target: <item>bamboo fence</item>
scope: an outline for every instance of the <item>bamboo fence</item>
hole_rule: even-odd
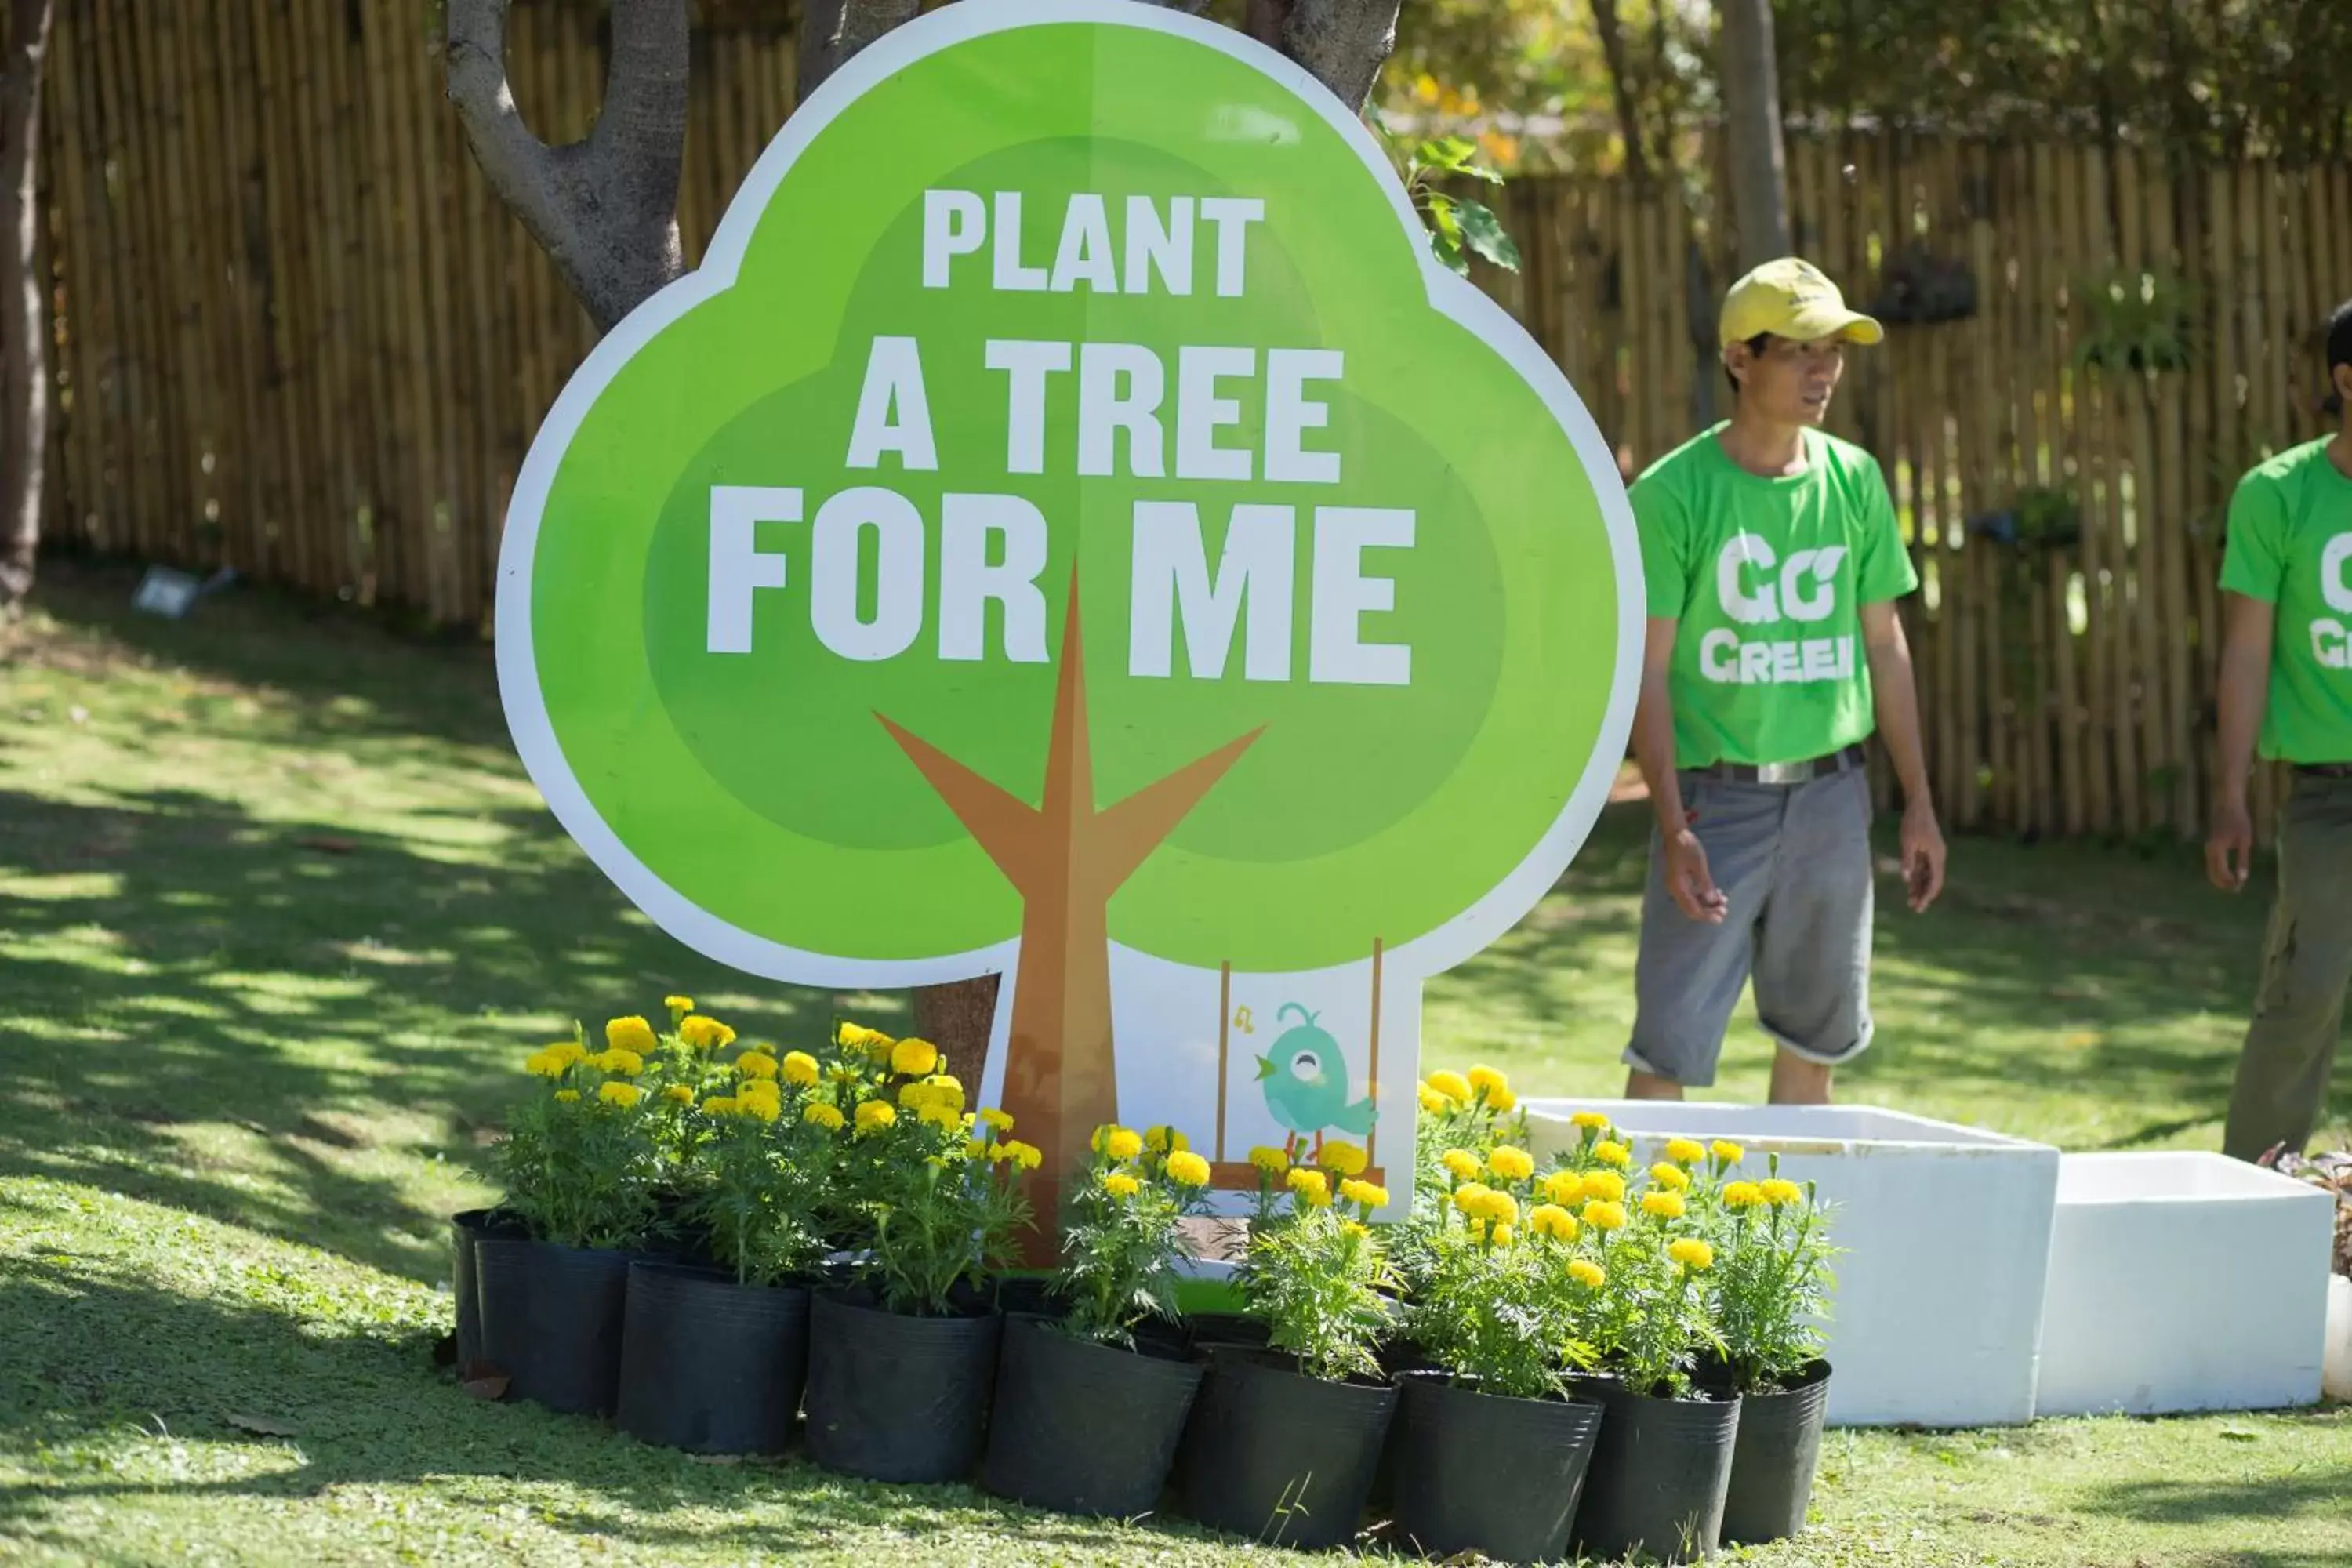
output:
[[[222,0],[201,7],[64,0],[51,57],[45,173],[58,318],[51,534],[87,549],[243,574],[487,633],[502,508],[534,426],[593,339],[588,320],[475,169],[446,98],[432,10],[407,0]],[[2123,837],[2184,832],[2200,821],[2210,775],[2221,518],[2236,475],[2267,453],[2321,432],[2316,327],[2352,286],[2352,168],[2175,167],[2130,148],[2008,144],[1876,132],[1791,140],[1790,195],[1799,246],[1868,305],[1913,248],[1967,262],[1976,282],[1973,313],[1938,325],[1895,325],[1884,347],[1854,355],[1832,425],[1882,457],[1924,582],[1909,613],[1932,768],[1946,816],[1962,826]],[[1516,182],[1500,197],[1525,269],[1481,278],[1559,362],[1633,468],[1685,439],[1720,400],[1706,331],[1728,268],[1714,226],[1681,195],[1573,175]],[[794,51],[786,35],[698,28],[681,207],[689,261],[793,100]],[[510,25],[510,68],[524,115],[551,142],[585,133],[602,92],[601,8],[564,0],[520,0]],[[2074,356],[2095,325],[2088,285],[2119,272],[2179,281],[2191,359],[2185,371],[2086,373]],[[2080,510],[2080,538],[2046,549],[2001,543],[1982,524],[2032,491],[2064,491]]]

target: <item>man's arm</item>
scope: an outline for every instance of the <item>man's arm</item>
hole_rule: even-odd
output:
[[[2220,776],[2206,853],[2209,876],[2216,886],[2231,892],[2242,889],[2248,878],[2253,845],[2247,789],[2255,744],[2266,709],[2275,619],[2275,605],[2238,592],[2225,592],[2226,628],[2218,683]]]
[[[1913,664],[1902,622],[1894,600],[1862,605],[1860,614],[1871,674],[1877,729],[1885,740],[1906,800],[1899,844],[1912,910],[1925,910],[1937,898],[1944,882],[1947,849],[1937,817],[1925,765]]]
[[[1720,924],[1727,910],[1727,898],[1712,880],[1704,849],[1697,841],[1680,795],[1674,721],[1669,690],[1669,673],[1678,632],[1678,619],[1653,616],[1647,619],[1643,667],[1633,734],[1636,762],[1644,779],[1664,846],[1665,884],[1675,903],[1688,918]]]

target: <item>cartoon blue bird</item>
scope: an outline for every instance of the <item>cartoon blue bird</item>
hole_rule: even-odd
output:
[[[1333,1128],[1360,1137],[1369,1134],[1377,1114],[1370,1096],[1350,1104],[1347,1064],[1336,1040],[1318,1025],[1318,1016],[1294,1002],[1285,1004],[1277,1012],[1277,1023],[1296,1012],[1302,1022],[1279,1035],[1267,1054],[1255,1058],[1266,1106],[1276,1121],[1295,1134],[1314,1137],[1319,1145],[1322,1131]]]

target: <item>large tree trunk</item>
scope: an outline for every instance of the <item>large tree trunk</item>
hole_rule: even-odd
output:
[[[604,110],[586,142],[551,149],[528,131],[516,107],[504,68],[505,21],[510,0],[447,0],[448,93],[459,110],[471,148],[496,192],[551,257],[603,332],[684,270],[675,208],[685,134],[689,38],[687,0],[612,0],[614,48]],[[1393,45],[1400,0],[1250,0],[1248,30],[1301,65],[1351,108],[1360,111]],[[855,53],[919,12],[919,0],[803,0],[796,89],[803,100]],[[916,995],[917,1026],[958,1063],[979,1063],[984,1057],[1000,983],[993,976],[924,990]],[[1198,15],[1207,0],[1140,0]]]
[[[0,315],[0,483],[5,483],[5,513],[0,513],[0,618],[16,614],[33,584],[42,514],[49,402],[46,347],[49,323],[43,279],[38,276],[37,156],[42,77],[53,12],[53,0],[10,0],[5,62],[0,65],[0,202],[5,205],[5,274],[0,284],[5,305]]]
[[[1718,0],[1720,26],[1718,66],[1730,168],[1733,218],[1743,268],[1787,255],[1793,249],[1786,189],[1785,164],[1771,0]]]

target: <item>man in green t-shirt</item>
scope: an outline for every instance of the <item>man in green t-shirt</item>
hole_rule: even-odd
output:
[[[1736,401],[1732,417],[1660,459],[1631,489],[1647,580],[1649,628],[1633,744],[1656,818],[1636,974],[1637,1016],[1626,1053],[1630,1098],[1680,1098],[1685,1087],[1710,1085],[1729,1015],[1752,979],[1760,1022],[1779,1045],[1770,1084],[1775,1103],[1826,1102],[1832,1068],[1865,1049],[1872,1033],[1867,992],[1874,909],[1870,800],[1863,746],[1874,727],[1884,731],[1906,800],[1900,844],[1912,909],[1924,910],[1941,889],[1946,852],[1925,774],[1911,659],[1895,602],[1918,585],[1876,460],[1821,429],[1850,344],[1879,342],[1879,323],[1847,309],[1834,284],[1806,262],[1787,258],[1759,268],[1731,288],[1721,313],[1719,341]]]
[[[2279,876],[2253,1016],[2242,1049],[2224,1134],[2224,1152],[2251,1162],[2278,1145],[2301,1153],[2324,1105],[2352,972],[2352,300],[2335,311],[2326,337],[2332,404],[2343,423],[2336,434],[2282,453],[2244,476],[2230,506],[2222,574],[2227,621],[2219,686],[2221,780],[2206,857],[2211,879],[2227,891],[2243,888],[2253,846],[2245,788],[2258,733],[2262,755],[2292,764],[2295,776],[2279,837]]]

